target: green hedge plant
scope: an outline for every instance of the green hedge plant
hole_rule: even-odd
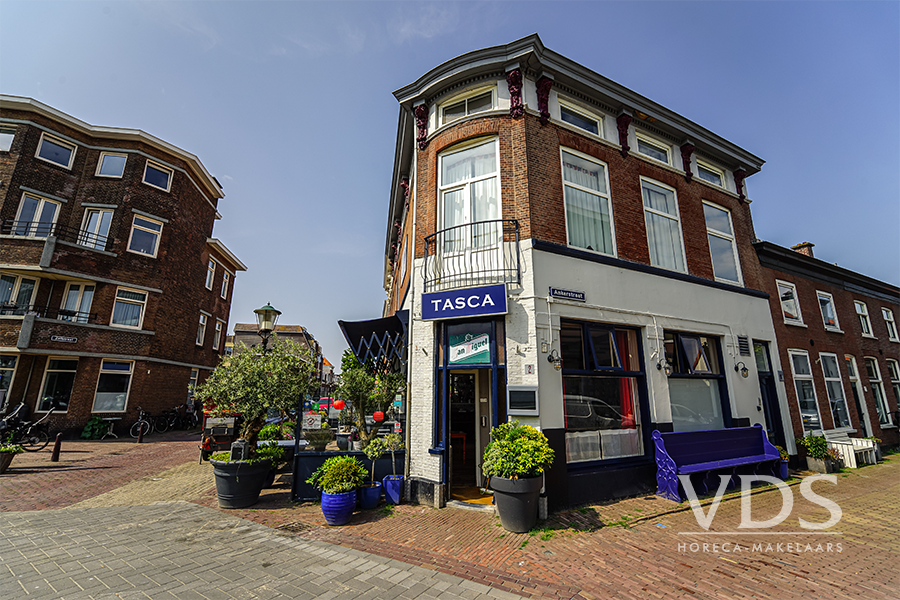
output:
[[[482,468],[485,476],[512,479],[535,477],[541,475],[554,459],[554,452],[550,447],[547,438],[535,428],[512,421],[491,429],[491,441],[485,449]]]
[[[353,456],[333,456],[327,460],[305,481],[322,491],[331,494],[338,494],[352,491],[358,488],[362,483],[367,474],[364,465]]]
[[[821,459],[823,460],[829,458],[827,441],[824,437],[808,434],[807,436],[797,439],[797,444],[805,450],[807,456],[816,459]]]

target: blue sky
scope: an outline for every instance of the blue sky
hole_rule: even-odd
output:
[[[31,97],[93,125],[138,128],[196,154],[226,189],[215,234],[250,267],[236,282],[230,322],[253,322],[252,310],[268,302],[283,311],[283,323],[307,325],[336,365],[346,345],[335,321],[379,317],[385,295],[381,287],[385,226],[398,111],[392,92],[442,62],[467,51],[509,42],[537,31],[546,46],[683,115],[768,161],[762,172],[747,179],[757,237],[785,246],[811,240],[817,257],[894,284],[900,278],[900,2],[459,2],[135,2],[121,1],[57,2],[4,0],[0,5],[0,92]]]

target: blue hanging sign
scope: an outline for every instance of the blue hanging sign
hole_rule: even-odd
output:
[[[506,284],[495,285],[423,294],[422,299],[422,320],[450,319],[468,317],[507,314]]]

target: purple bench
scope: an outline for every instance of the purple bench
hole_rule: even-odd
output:
[[[657,494],[680,503],[686,496],[677,475],[688,475],[698,495],[708,494],[710,489],[718,489],[721,474],[730,476],[728,489],[734,488],[737,475],[746,474],[777,475],[780,465],[780,455],[774,445],[770,443],[764,430],[759,424],[754,426],[700,431],[664,433],[653,431],[657,469]]]

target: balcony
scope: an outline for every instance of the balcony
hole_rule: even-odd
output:
[[[7,235],[40,238],[55,237],[60,240],[76,244],[97,250],[106,250],[109,243],[108,236],[100,235],[84,230],[52,223],[29,221],[1,221],[0,226],[0,235]]]
[[[451,227],[425,237],[424,293],[500,283],[521,283],[521,274],[519,250],[519,225],[516,219],[505,219],[478,222]]]
[[[98,314],[94,313],[82,312],[64,309],[58,309],[33,305],[21,305],[14,302],[7,302],[5,303],[0,303],[0,317],[7,316],[21,316],[32,315],[41,318],[46,318],[75,323],[96,323]]]

